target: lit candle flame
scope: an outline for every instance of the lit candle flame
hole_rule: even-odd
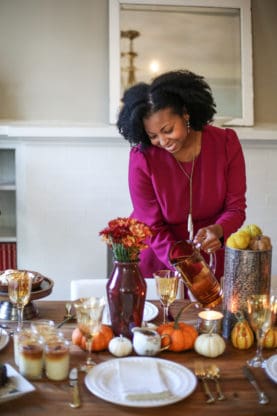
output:
[[[208,311],[203,311],[198,314],[199,318],[206,320],[216,320],[224,318],[222,313],[217,311],[210,310]]]

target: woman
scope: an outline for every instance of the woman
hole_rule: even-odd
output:
[[[223,275],[224,253],[222,246],[230,234],[236,231],[244,223],[246,204],[246,184],[245,163],[242,150],[236,133],[231,129],[219,128],[211,125],[216,107],[211,90],[204,78],[189,71],[170,71],[158,77],[151,84],[141,83],[132,87],[124,93],[123,102],[117,124],[119,131],[131,145],[129,168],[129,186],[133,209],[132,216],[148,224],[154,232],[148,248],[141,253],[140,269],[145,277],[151,277],[155,271],[165,268],[172,268],[167,257],[172,243],[184,239],[190,239],[200,244],[205,253],[217,252],[217,266],[216,275],[219,279]]]

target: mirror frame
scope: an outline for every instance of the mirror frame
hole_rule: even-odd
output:
[[[251,0],[109,0],[109,120],[111,124],[116,124],[117,116],[120,103],[120,8],[121,4],[169,5],[179,6],[235,8],[240,10],[241,22],[240,21],[241,35],[241,66],[242,114],[241,118],[234,118],[224,123],[224,125],[243,126],[252,126],[254,122],[253,98],[253,80],[252,57],[252,43],[251,20]],[[218,118],[215,117],[215,123]]]

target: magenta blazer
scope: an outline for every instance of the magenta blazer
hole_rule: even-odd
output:
[[[152,277],[154,271],[164,268],[172,268],[168,260],[168,255],[171,244],[182,239],[188,239],[187,224],[189,205],[189,180],[182,171],[173,155],[162,149],[155,146],[151,146],[142,152],[138,147],[131,148],[129,163],[129,186],[133,209],[131,216],[151,226],[155,235],[149,240],[149,248],[142,252],[140,258],[140,267],[144,277]],[[194,223],[194,234],[202,227],[217,223],[223,227],[225,241],[231,233],[235,232],[243,223],[245,219],[246,201],[246,177],[244,156],[239,140],[234,130],[228,128],[224,129],[208,125],[203,128],[201,152],[195,160],[193,180],[192,216]],[[217,278],[221,277],[224,272],[224,249],[217,251]],[[191,171],[191,162],[186,162],[182,165],[187,172]]]

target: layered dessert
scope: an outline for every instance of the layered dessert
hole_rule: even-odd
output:
[[[44,354],[46,375],[49,379],[58,381],[59,380],[65,380],[68,376],[70,361],[69,346],[69,342],[65,340],[50,340],[45,346],[45,350]]]
[[[18,348],[20,340],[23,342],[24,338],[27,340],[32,337],[32,333],[30,329],[23,329],[20,331],[15,331],[13,338],[14,344],[14,360],[16,365],[19,366],[19,353]]]
[[[42,342],[38,339],[34,338],[24,339],[19,339],[18,351],[18,355],[19,369],[20,373],[29,379],[38,379],[42,377],[43,367],[43,346]]]
[[[56,333],[56,329],[54,325],[54,321],[50,320],[39,320],[31,322],[31,328],[34,333],[44,338],[46,338],[50,335],[52,335]]]

